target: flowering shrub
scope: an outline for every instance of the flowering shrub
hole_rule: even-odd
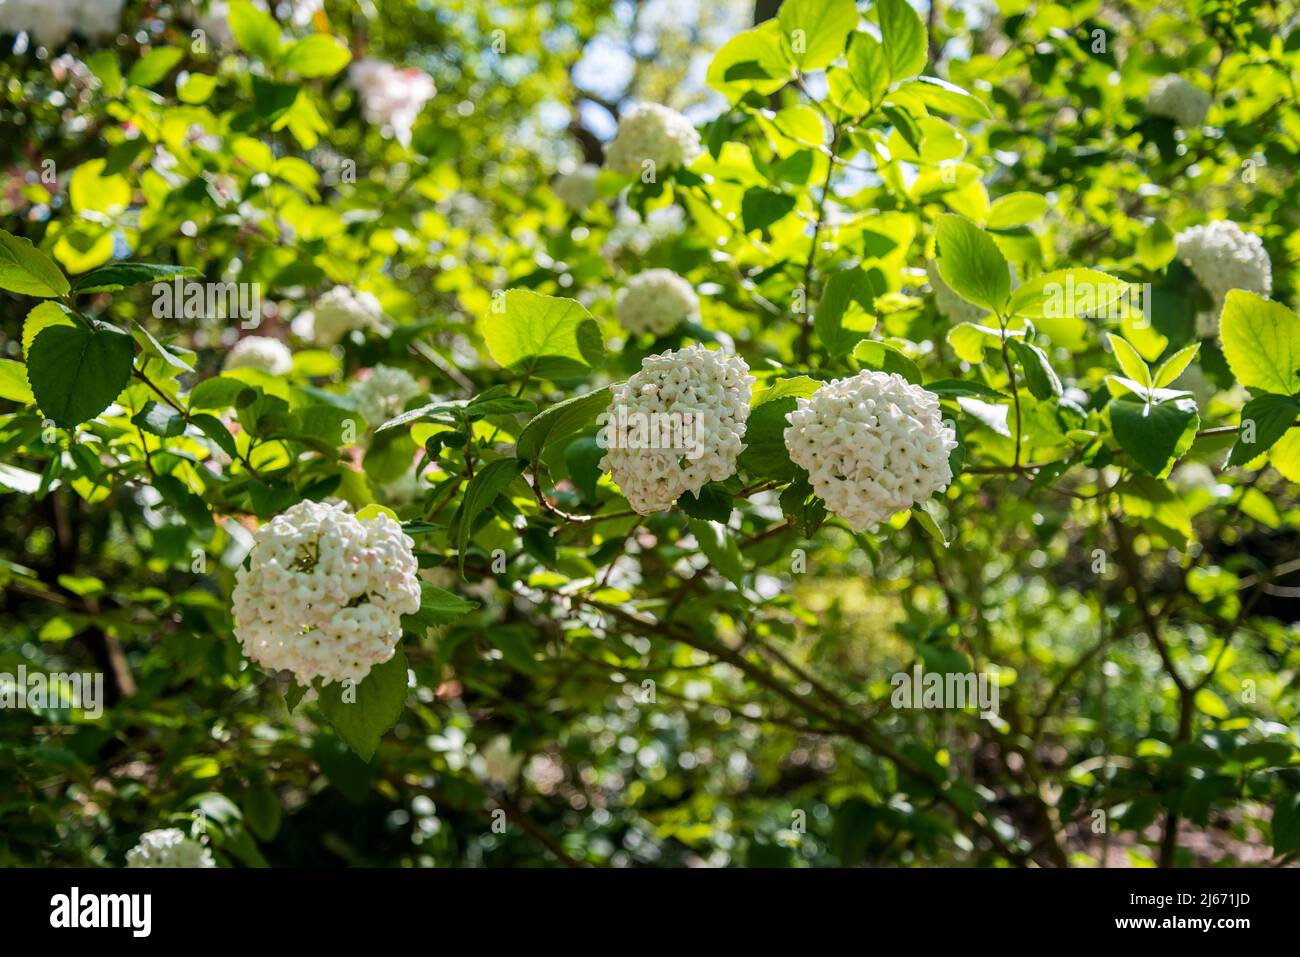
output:
[[[0,150],[0,848],[0,864],[451,864],[1033,866],[1285,864],[1297,853],[1300,402],[1295,88],[1300,31],[1287,4],[991,3],[914,8],[907,0],[792,0],[709,4],[390,2],[9,3],[1,3]],[[103,708],[11,706],[9,674],[102,674]],[[980,691],[978,703],[900,693],[917,671]],[[138,837],[159,822],[202,819],[201,844],[172,831]]]

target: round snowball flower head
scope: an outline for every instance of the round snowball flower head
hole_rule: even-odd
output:
[[[680,324],[698,318],[699,302],[696,292],[689,282],[670,270],[660,268],[645,271],[633,276],[619,293],[616,302],[616,315],[622,326],[633,334],[651,333],[657,336],[664,335]]]
[[[786,416],[790,424],[783,434],[792,460],[808,472],[814,489],[831,511],[845,519],[856,532],[866,529],[946,488],[953,478],[947,456],[957,445],[954,431],[942,422],[938,397],[896,374],[865,370],[852,377],[835,381],[818,389],[811,398],[799,398],[797,408]]]
[[[553,184],[553,189],[558,198],[572,211],[579,214],[583,213],[597,197],[596,181],[600,168],[587,162],[571,172],[557,174]]]
[[[401,616],[420,609],[420,589],[412,540],[402,532],[400,525],[383,513],[363,519],[348,513],[343,506],[305,500],[293,506],[256,531],[247,563],[237,571],[233,599],[234,631],[248,657],[269,669],[290,671],[303,687],[318,678],[326,685],[336,681],[360,682],[374,666],[390,660],[402,633]]]
[[[319,343],[327,345],[335,344],[353,329],[372,330],[381,327],[382,309],[376,297],[366,292],[357,293],[347,286],[336,286],[318,298],[312,313],[313,318],[311,336]]]
[[[222,369],[255,368],[272,375],[284,375],[292,369],[292,353],[281,341],[272,338],[261,336],[248,336],[239,340],[226,356]]]
[[[679,112],[658,104],[636,104],[621,116],[615,137],[608,148],[606,157],[609,167],[617,172],[629,175],[642,175],[648,161],[655,171],[665,171],[689,164],[701,151],[699,133],[687,118]]]
[[[606,450],[599,467],[611,474],[634,510],[643,515],[669,509],[682,493],[697,493],[708,481],[722,481],[734,474],[737,458],[743,450],[753,379],[743,359],[697,345],[644,358],[641,370],[624,383],[613,386],[599,441]]]
[[[1168,74],[1155,81],[1145,98],[1146,108],[1151,115],[1171,119],[1181,127],[1194,128],[1203,125],[1211,103],[1211,96],[1177,74]]]
[[[137,845],[126,853],[126,859],[128,868],[215,868],[216,864],[209,850],[197,841],[187,837],[179,828],[164,828],[150,831],[142,835]]]
[[[1260,237],[1246,232],[1233,221],[1222,220],[1188,228],[1176,235],[1177,254],[1215,300],[1215,310],[1204,318],[1198,317],[1198,331],[1203,337],[1217,334],[1218,316],[1229,290],[1240,289],[1268,297],[1272,287],[1271,264]]]
[[[357,404],[357,410],[371,428],[376,428],[401,413],[409,400],[423,392],[421,385],[411,374],[402,369],[381,365],[376,365],[367,378],[352,385],[348,392]]]
[[[389,63],[373,59],[355,61],[349,69],[349,78],[360,98],[363,115],[368,123],[380,126],[384,135],[394,137],[404,146],[410,146],[412,128],[425,104],[436,94],[435,84],[428,74],[418,69],[400,69]]]

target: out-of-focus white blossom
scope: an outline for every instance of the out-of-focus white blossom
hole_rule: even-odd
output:
[[[616,315],[621,325],[632,334],[637,335],[648,332],[658,336],[664,335],[682,323],[698,319],[699,301],[696,293],[690,282],[668,269],[651,269],[633,276],[619,293],[616,300]]]
[[[509,738],[505,733],[494,737],[480,750],[479,755],[482,760],[480,772],[486,779],[495,784],[506,785],[513,783],[518,775],[523,763],[523,756],[512,751]]]
[[[1197,315],[1197,334],[1207,338],[1217,334],[1220,314],[1228,292],[1238,288],[1266,297],[1271,293],[1271,264],[1260,237],[1243,229],[1233,221],[1221,220],[1185,229],[1176,236],[1177,254],[1213,298],[1215,306],[1212,312]]]
[[[602,438],[607,449],[599,467],[610,472],[634,510],[643,515],[668,509],[685,492],[697,493],[709,481],[723,481],[735,472],[736,460],[743,449],[753,379],[743,359],[697,345],[644,358],[641,370],[624,383],[613,385]]]
[[[293,367],[292,353],[285,344],[276,339],[262,336],[248,336],[239,340],[225,357],[223,368],[227,370],[242,368],[251,368],[258,369],[272,375],[286,375]]]
[[[647,161],[651,162],[656,173],[687,165],[701,152],[699,132],[683,114],[659,104],[637,104],[621,115],[614,140],[609,145],[606,155],[607,165],[617,172],[629,175],[641,175]]]
[[[599,167],[586,163],[569,173],[561,173],[556,176],[553,185],[553,189],[558,198],[572,211],[579,214],[583,213],[597,197],[596,181],[599,174]]]
[[[860,532],[946,488],[953,478],[947,456],[957,446],[953,430],[943,423],[937,396],[895,374],[866,370],[852,377],[835,381],[818,389],[811,398],[798,398],[798,408],[789,414],[784,439],[793,462],[808,471],[813,488],[831,510]]]
[[[349,79],[361,98],[363,115],[368,123],[380,126],[384,135],[394,137],[405,146],[410,146],[412,128],[425,104],[437,93],[432,77],[416,68],[398,68],[389,63],[373,59],[363,59],[353,63],[349,69]]]
[[[1211,96],[1177,74],[1168,74],[1155,81],[1145,98],[1146,108],[1151,115],[1171,119],[1181,127],[1196,128],[1203,124],[1211,104]]]
[[[237,571],[233,602],[236,635],[248,657],[269,669],[290,671],[302,687],[319,677],[324,684],[346,680],[360,682],[374,666],[390,660],[402,633],[401,616],[419,610],[420,590],[412,541],[387,514],[359,519],[341,506],[304,500],[278,515],[254,534],[255,543],[244,566]]]
[[[684,212],[681,207],[674,205],[651,210],[644,220],[633,210],[621,205],[616,214],[616,224],[609,232],[602,248],[602,254],[611,265],[618,265],[646,255],[657,245],[668,241],[683,233],[686,225]]]
[[[37,44],[52,47],[62,46],[73,33],[94,40],[100,40],[113,36],[119,30],[123,0],[3,0],[0,4],[0,34],[16,34],[27,32]]]
[[[137,845],[126,853],[127,868],[215,868],[216,864],[209,850],[199,842],[187,837],[179,828],[164,828],[150,831],[142,835]]]
[[[376,428],[401,413],[410,399],[420,394],[423,390],[418,380],[405,370],[380,364],[375,366],[364,380],[353,383],[348,394],[357,402],[357,410],[371,428]]]
[[[376,297],[367,292],[355,292],[347,286],[336,286],[319,297],[310,313],[311,321],[303,326],[295,321],[295,329],[305,338],[326,346],[335,344],[352,330],[370,331],[382,329],[382,308]]]

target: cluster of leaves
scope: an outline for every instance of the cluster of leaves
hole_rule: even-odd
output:
[[[1300,319],[1284,305],[1294,288],[1295,114],[1280,109],[1300,67],[1300,33],[1254,9],[1202,2],[1187,22],[1147,5],[1009,3],[982,29],[949,8],[927,25],[906,0],[791,0],[717,49],[706,82],[724,100],[695,163],[644,182],[601,173],[599,201],[580,215],[563,207],[546,184],[554,147],[531,126],[547,103],[571,97],[567,67],[604,24],[598,5],[571,4],[562,30],[546,3],[490,12],[468,3],[438,18],[397,2],[367,21],[337,9],[298,36],[246,1],[230,5],[236,50],[193,46],[187,22],[158,19],[149,44],[96,51],[71,108],[91,132],[65,138],[43,105],[41,62],[9,61],[37,145],[62,173],[49,185],[30,156],[0,244],[8,355],[0,360],[0,485],[6,491],[2,665],[104,667],[114,687],[107,715],[5,713],[0,783],[11,794],[0,860],[118,862],[139,831],[201,810],[220,857],[249,863],[549,861],[619,863],[1093,862],[1120,846],[1134,863],[1193,861],[1179,836],[1196,826],[1231,860],[1280,858],[1298,851],[1295,604],[1284,584],[1300,527]],[[320,689],[314,704],[247,664],[233,635],[228,596],[253,527],[305,498],[391,511],[416,541],[425,597],[397,656],[352,690]],[[869,368],[897,373],[935,393],[959,438],[948,492],[870,533],[855,533],[826,509],[784,448],[785,415],[822,383]],[[737,474],[644,519],[600,470],[596,417],[645,356],[697,340],[742,354],[758,379]],[[303,343],[287,376],[217,368],[238,318],[155,313],[155,284],[179,279],[256,283],[267,303],[259,332],[294,341],[289,321],[335,283],[375,293],[387,324],[326,349]],[[1274,297],[1229,293],[1215,338],[1197,336],[1196,312],[1215,308],[1176,256],[1174,233],[1211,213],[1260,233],[1274,265]],[[390,60],[427,67],[440,88],[405,149],[365,123],[343,70],[368,42]],[[704,294],[700,320],[658,339],[629,337],[613,320],[613,295],[630,273],[657,266],[683,274]],[[992,673],[1001,685],[1000,716],[892,709],[890,676],[922,663],[928,671]],[[1164,71],[1203,72],[1217,99],[1203,131],[1143,115],[1144,88]],[[347,385],[380,361],[416,374],[428,389],[387,422],[364,422]],[[522,777],[484,775],[482,748],[501,733],[527,764]],[[925,275],[928,262],[974,318],[944,315]],[[686,227],[667,236],[633,224],[674,210]],[[485,820],[496,805],[512,824],[501,836]],[[395,494],[414,463],[418,493]]]

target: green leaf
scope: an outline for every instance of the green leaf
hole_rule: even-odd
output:
[[[790,394],[761,403],[753,408],[748,419],[745,439],[746,445],[738,460],[739,466],[756,478],[786,480],[792,479],[796,473],[796,467],[791,460],[784,439],[784,431],[790,425],[785,416],[797,408],[796,398]]]
[[[927,40],[925,26],[916,10],[905,0],[878,0],[876,7],[884,47],[892,78],[897,81],[916,76],[924,69],[927,58]]]
[[[774,18],[738,34],[718,49],[711,62],[706,79],[707,84],[734,101],[751,90],[763,95],[773,93],[788,82],[792,71],[782,48],[781,29]]]
[[[362,681],[355,684],[336,682],[320,688],[318,703],[321,711],[334,729],[358,757],[367,762],[371,761],[384,733],[395,725],[405,705],[408,687],[408,666],[404,652],[399,645],[388,662],[374,666]]]
[[[925,383],[923,387],[927,390],[941,397],[980,397],[1007,400],[1009,396],[982,383],[965,380],[953,379],[942,379]]]
[[[895,346],[886,342],[875,340],[863,340],[854,349],[852,357],[866,369],[900,375],[910,383],[920,384],[923,377],[916,363]]]
[[[874,311],[875,295],[869,275],[858,267],[833,273],[828,279],[814,318],[814,331],[832,359],[849,353],[875,326],[875,315],[851,327],[844,327],[843,320],[851,304],[856,302],[868,315]]]
[[[903,81],[891,94],[885,98],[886,102],[905,107],[918,114],[923,111],[915,108],[918,104],[927,112],[931,111],[945,113],[958,118],[976,122],[990,118],[992,114],[987,106],[974,95],[950,82],[936,77],[923,76]]]
[[[17,402],[23,405],[35,405],[35,399],[28,382],[26,367],[18,361],[9,359],[0,359],[0,398]]]
[[[210,539],[215,532],[215,522],[206,503],[186,485],[173,475],[160,474],[153,477],[152,483],[165,502],[177,511],[191,529],[205,541]]]
[[[1230,454],[1227,465],[1232,466],[1241,465],[1271,449],[1295,423],[1297,416],[1300,412],[1300,402],[1290,396],[1267,394],[1252,398],[1242,409],[1239,437]]]
[[[228,18],[232,33],[240,48],[251,55],[268,63],[274,62],[279,55],[281,40],[280,30],[274,18],[268,13],[255,7],[247,0],[235,0],[230,4]]]
[[[1007,194],[992,202],[985,225],[990,229],[1006,229],[1024,225],[1042,217],[1047,212],[1048,206],[1046,199],[1037,193],[1021,191]]]
[[[1009,267],[1002,253],[992,238],[964,217],[954,214],[944,214],[940,217],[936,232],[939,273],[950,288],[964,299],[998,314],[1004,314],[1010,290]]]
[[[28,357],[28,374],[33,393],[42,412],[60,426],[70,428],[96,416],[115,400],[129,381],[134,359],[134,340],[125,333],[105,328],[93,332],[81,325],[53,325],[42,330],[35,338]]]
[[[797,203],[795,197],[775,190],[755,186],[747,189],[742,198],[741,213],[745,232],[765,229],[780,220],[792,211]]]
[[[744,564],[738,547],[736,535],[721,524],[688,517],[688,525],[701,550],[716,570],[739,587],[743,586]]]
[[[507,291],[499,309],[496,301],[481,322],[481,331],[492,358],[502,366],[518,373],[549,378],[578,375],[604,363],[604,344],[597,324],[585,307],[575,300],[548,296],[525,290]]]
[[[1243,386],[1281,395],[1293,395],[1300,391],[1300,318],[1285,306],[1241,290],[1232,290],[1227,295],[1221,318],[1220,327],[1224,355],[1233,374]]]
[[[929,503],[923,503],[912,507],[911,513],[912,517],[929,536],[945,548],[949,547],[949,542],[933,514]]]
[[[490,507],[499,494],[507,488],[523,471],[526,463],[520,458],[503,458],[489,463],[480,469],[468,483],[456,524],[456,536],[460,570],[463,575],[467,548],[475,521],[483,511]]]
[[[520,433],[516,442],[516,455],[522,459],[534,461],[540,456],[545,447],[587,427],[610,405],[609,387],[605,387],[592,392],[564,400],[548,407],[528,422]]]
[[[191,409],[227,409],[233,407],[236,399],[249,385],[233,377],[218,375],[199,382],[194,388],[190,395],[189,405]]]
[[[76,294],[116,291],[134,285],[171,280],[181,276],[195,276],[200,274],[195,267],[145,263],[118,262],[94,270],[78,278],[72,288]]]
[[[680,496],[677,505],[691,518],[715,521],[725,524],[729,519],[734,506],[733,497],[719,483],[711,482],[702,487],[698,495],[688,492]]]
[[[819,529],[826,519],[828,514],[825,504],[815,493],[810,483],[808,473],[800,468],[796,478],[782,491],[779,500],[783,512],[789,523],[803,538],[809,538]]]
[[[1139,238],[1136,248],[1138,258],[1144,267],[1153,271],[1160,270],[1171,262],[1176,254],[1176,245],[1174,233],[1163,221],[1157,220]]]
[[[1300,792],[1285,793],[1274,806],[1271,825],[1273,848],[1273,853],[1276,858],[1300,850]]]
[[[859,16],[854,0],[785,0],[780,7],[778,17],[783,48],[791,61],[803,71],[820,69],[829,65],[844,52],[848,37],[858,24]]]
[[[421,580],[421,605],[418,611],[410,615],[403,616],[402,622],[405,630],[413,634],[423,636],[431,628],[451,623],[479,607],[479,603],[464,598]]]
[[[1099,271],[1087,269],[1067,269],[1046,273],[1027,281],[1016,289],[1007,305],[1007,315],[1031,318],[1075,318],[1097,314],[1120,301],[1129,290],[1129,284]]]
[[[283,62],[284,69],[304,77],[324,77],[333,76],[347,66],[351,59],[351,53],[339,38],[326,34],[316,33],[294,43],[286,52]]]
[[[855,32],[850,41],[847,58],[849,72],[855,86],[873,107],[882,101],[890,83],[890,66],[882,44],[872,36],[864,32]]]
[[[1030,392],[1038,399],[1047,399],[1062,395],[1062,384],[1051,365],[1049,357],[1041,348],[1018,339],[1008,339],[1008,346],[1017,357],[1022,365]]]
[[[182,84],[178,84],[177,93],[178,97],[182,102],[192,105],[204,104],[216,89],[217,79],[213,75],[198,73],[189,73]]]
[[[1196,342],[1181,349],[1163,362],[1156,371],[1153,378],[1153,387],[1160,388],[1168,386],[1177,379],[1195,358],[1200,350],[1201,342]]]
[[[1156,476],[1164,475],[1175,459],[1186,451],[1194,440],[1199,421],[1194,401],[1190,399],[1173,400],[1155,405],[1126,399],[1114,399],[1109,404],[1111,422],[1116,440],[1131,459],[1146,471]]]
[[[183,58],[183,51],[177,48],[163,47],[154,49],[134,64],[128,74],[127,79],[130,84],[142,87],[150,87],[164,79]]]
[[[1292,482],[1300,484],[1300,429],[1293,429],[1281,438],[1269,452],[1269,461],[1281,474]]]
[[[1106,335],[1121,369],[1128,378],[1142,385],[1148,390],[1152,388],[1153,381],[1150,369],[1135,348],[1123,338],[1112,333]]]
[[[0,229],[0,288],[25,295],[46,298],[51,298],[65,295],[69,290],[69,282],[57,265],[27,240]]]
[[[186,424],[183,416],[170,406],[151,400],[132,417],[133,424],[145,431],[161,437],[172,437],[182,434],[185,430]]]

